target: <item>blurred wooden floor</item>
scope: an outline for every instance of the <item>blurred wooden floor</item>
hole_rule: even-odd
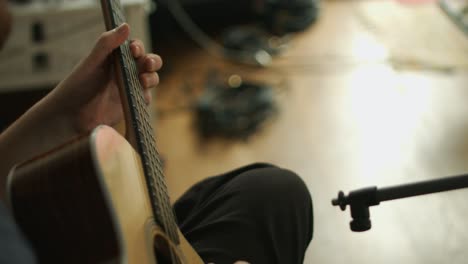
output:
[[[178,56],[164,58],[171,67],[162,78],[156,103],[163,106],[171,106],[184,98],[178,91],[187,85],[194,85],[213,68],[222,68],[224,73],[243,73],[268,81],[286,84],[288,88],[277,97],[281,109],[279,116],[248,142],[231,143],[220,140],[201,144],[193,128],[192,114],[187,111],[164,116],[157,120],[157,135],[159,147],[167,162],[166,172],[171,193],[175,199],[191,185],[207,176],[214,175],[251,162],[264,161],[292,169],[302,176],[310,189],[314,200],[315,232],[305,263],[425,263],[466,263],[468,259],[468,190],[459,191],[384,203],[371,209],[373,228],[366,233],[352,233],[349,229],[349,210],[343,212],[329,203],[339,190],[349,191],[353,189],[374,185],[381,187],[468,172],[468,38],[457,31],[435,4],[402,6],[392,1],[324,1],[322,16],[317,25],[294,38],[288,51],[275,61],[274,67],[264,70],[243,69],[229,65],[209,56],[198,48],[180,51]]]

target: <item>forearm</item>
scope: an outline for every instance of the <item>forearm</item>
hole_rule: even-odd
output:
[[[0,136],[0,153],[1,157],[0,166],[0,199],[5,200],[5,196],[7,177],[10,170],[15,164],[28,160],[57,146],[64,143],[77,135],[76,130],[73,125],[73,122],[66,111],[60,110],[61,106],[59,102],[54,101],[54,97],[49,94],[30,109],[20,118],[5,131]]]

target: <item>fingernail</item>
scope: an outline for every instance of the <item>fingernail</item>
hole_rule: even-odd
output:
[[[122,24],[117,28],[117,33],[119,34],[123,34],[127,31],[127,27],[123,25],[126,25],[124,24],[126,23]]]
[[[150,58],[147,63],[148,63],[148,67],[152,68],[155,67],[156,63],[156,61],[154,59]]]
[[[132,45],[133,53],[137,53],[136,54],[140,53],[140,49],[138,45]]]

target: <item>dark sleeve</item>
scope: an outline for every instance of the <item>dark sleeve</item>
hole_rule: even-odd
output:
[[[15,223],[12,217],[5,207],[1,202],[0,205],[0,263],[23,264],[32,264],[36,262],[34,255],[31,248],[24,238],[21,232]]]

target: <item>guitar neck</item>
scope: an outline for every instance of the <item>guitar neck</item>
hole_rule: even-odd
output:
[[[129,42],[128,40],[114,51],[115,72],[118,79],[120,94],[124,111],[128,140],[140,155],[145,175],[148,192],[152,205],[153,214],[157,223],[175,244],[179,244],[178,230],[177,226],[170,202],[166,184],[162,169],[162,164],[157,151],[155,141],[154,134],[151,123],[151,117],[144,99],[142,87],[138,77],[138,71],[129,47]],[[125,17],[119,0],[100,0],[107,31],[113,29],[125,22]]]

